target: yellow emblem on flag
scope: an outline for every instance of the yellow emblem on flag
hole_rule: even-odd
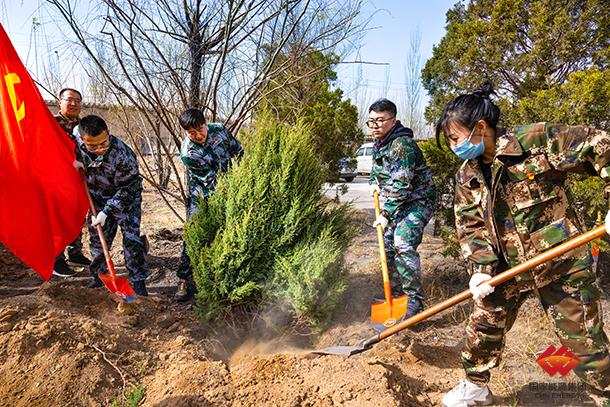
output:
[[[25,117],[25,105],[23,101],[19,107],[17,107],[17,99],[15,89],[15,85],[21,83],[19,76],[15,73],[9,73],[4,76],[5,81],[7,88],[8,93],[11,100],[13,109],[18,123]]]

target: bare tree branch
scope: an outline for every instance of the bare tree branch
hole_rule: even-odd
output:
[[[89,14],[83,18],[81,9],[77,15],[73,0],[46,0],[49,5],[71,30],[73,37],[65,39],[79,45],[87,57],[79,61],[86,69],[99,92],[96,96],[104,103],[119,105],[124,121],[132,120],[140,129],[126,123],[128,134],[142,160],[146,179],[164,196],[174,194],[166,188],[167,178],[166,166],[173,172],[182,201],[186,198],[183,183],[171,156],[181,144],[183,136],[176,117],[185,108],[195,106],[203,108],[212,120],[224,121],[233,131],[237,131],[249,120],[252,110],[277,86],[288,86],[283,78],[314,50],[342,55],[349,53],[369,22],[359,16],[363,0],[158,0],[152,2],[133,0],[101,0],[90,5]],[[278,55],[291,55],[288,59],[278,63]],[[153,154],[153,166],[147,163],[147,154]],[[307,72],[302,75],[313,75],[317,72]]]

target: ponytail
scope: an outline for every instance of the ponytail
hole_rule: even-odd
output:
[[[456,123],[471,130],[479,120],[484,120],[495,130],[500,117],[500,110],[491,100],[490,95],[495,93],[492,83],[488,80],[486,80],[470,93],[460,95],[446,105],[439,119],[436,124],[436,141],[439,148],[442,148],[440,141],[440,132],[444,133],[450,123]]]

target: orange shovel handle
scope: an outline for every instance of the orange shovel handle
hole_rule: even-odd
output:
[[[472,297],[472,292],[468,289],[429,308],[381,332],[362,341],[357,346],[339,346],[331,347],[315,353],[322,354],[333,354],[350,356],[371,349],[373,345],[390,336],[430,317],[448,308]],[[606,232],[605,225],[602,225],[562,243],[536,256],[497,275],[486,281],[492,286],[496,286],[508,280],[525,271],[533,268],[576,248],[603,236]]]
[[[602,236],[606,233],[605,225],[602,225],[575,237],[534,257],[499,274],[486,281],[492,286],[496,286],[508,280],[525,271],[533,268]],[[367,347],[400,331],[432,316],[452,306],[470,298],[472,294],[469,289],[462,292],[423,311],[363,342]]]

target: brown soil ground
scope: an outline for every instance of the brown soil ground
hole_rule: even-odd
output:
[[[317,335],[294,329],[278,334],[267,327],[282,318],[282,314],[273,310],[212,325],[197,319],[190,305],[175,305],[171,298],[176,282],[174,272],[178,261],[181,231],[179,223],[152,193],[146,193],[143,225],[152,246],[147,261],[152,273],[149,283],[151,295],[126,308],[104,289],[86,289],[87,273],[68,279],[53,278],[46,283],[0,246],[0,406],[80,406],[129,405],[126,398],[136,386],[145,391],[140,406],[432,406],[463,376],[459,357],[469,304],[461,305],[379,343],[372,349],[351,357],[314,355],[310,351],[333,345],[353,345],[375,333],[368,321],[372,294],[381,291],[376,236],[372,228],[363,225],[345,258],[350,274],[348,291],[330,326]],[[550,344],[559,345],[540,307],[532,298],[523,307],[514,328],[509,334],[503,363],[494,373],[491,386],[498,406],[569,406],[592,405],[592,400],[582,391],[555,392],[541,389],[537,383],[579,383],[573,372],[564,378],[549,378],[534,360]],[[441,256],[442,241],[427,235],[420,247],[428,306],[463,290],[468,285],[465,272],[459,261]],[[361,224],[370,223],[371,214],[359,212],[353,220]],[[122,263],[120,244],[115,243],[113,253],[116,263]],[[601,276],[606,290],[609,286],[607,276]],[[610,306],[604,299],[606,321]]]

